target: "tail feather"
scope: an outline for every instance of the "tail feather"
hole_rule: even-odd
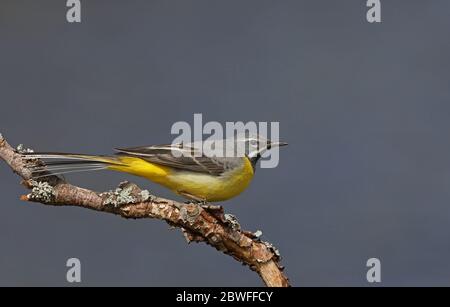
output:
[[[123,165],[116,157],[75,154],[51,152],[40,152],[36,153],[25,153],[21,155],[25,159],[43,159],[43,165],[38,165],[31,167],[33,178],[47,177],[49,172],[53,175],[57,175],[75,172],[82,172],[87,171],[102,170],[107,168],[111,165]]]
[[[51,176],[52,175],[56,175],[55,176],[69,173],[80,172],[90,171],[103,170],[107,168],[108,167],[105,166],[96,168],[76,169],[64,169],[57,171],[50,171]],[[35,179],[39,178],[46,177],[50,174],[47,173],[43,173],[42,171],[38,172],[32,172],[32,178]]]
[[[107,167],[107,165],[102,163],[91,163],[87,164],[83,164],[59,165],[54,165],[50,166],[44,165],[32,167],[30,169],[33,173],[47,171],[51,171],[69,169],[81,169],[92,168],[103,167]]]

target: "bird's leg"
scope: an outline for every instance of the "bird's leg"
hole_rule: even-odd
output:
[[[195,196],[186,192],[182,191],[178,191],[178,194],[187,198],[188,200],[185,201],[186,204],[195,204],[201,206],[207,203],[206,202],[204,199]]]

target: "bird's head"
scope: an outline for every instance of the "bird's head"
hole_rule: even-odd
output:
[[[253,136],[249,136],[239,137],[236,139],[239,146],[244,146],[245,154],[250,160],[254,166],[261,157],[263,153],[271,149],[279,147],[289,145],[286,142],[274,141],[271,140],[258,135]]]

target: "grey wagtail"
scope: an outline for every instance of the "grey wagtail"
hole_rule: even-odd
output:
[[[254,176],[256,164],[266,150],[279,146],[288,145],[283,142],[273,142],[258,136],[254,137],[236,137],[232,142],[239,147],[244,148],[242,156],[230,156],[228,148],[224,150],[224,156],[205,155],[202,151],[198,156],[199,150],[204,148],[205,143],[201,141],[185,144],[157,145],[114,149],[118,152],[112,156],[89,155],[51,152],[31,153],[22,154],[25,159],[54,159],[46,162],[42,165],[34,166],[32,171],[35,178],[44,177],[49,172],[55,175],[76,172],[106,169],[128,173],[146,178],[165,187],[182,196],[191,200],[207,202],[213,202],[226,200],[236,196],[246,189]],[[226,140],[217,140],[208,145],[217,149],[230,143]],[[237,148],[233,148],[234,154]]]

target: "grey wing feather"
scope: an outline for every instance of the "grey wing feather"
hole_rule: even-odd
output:
[[[177,144],[173,145],[158,145],[117,149],[119,155],[127,155],[136,156],[142,159],[153,163],[171,167],[181,170],[187,170],[202,173],[206,173],[218,176],[242,162],[242,158],[225,158],[202,156],[195,156],[194,154],[197,149],[188,145]],[[173,155],[173,151],[183,153],[183,155]]]
[[[137,155],[141,156],[158,154],[176,152],[174,151],[183,152],[187,152],[191,151],[195,152],[196,148],[188,145],[178,144],[168,144],[166,145],[154,145],[134,147],[122,148],[116,148],[114,149],[120,153],[124,153],[133,155]]]

